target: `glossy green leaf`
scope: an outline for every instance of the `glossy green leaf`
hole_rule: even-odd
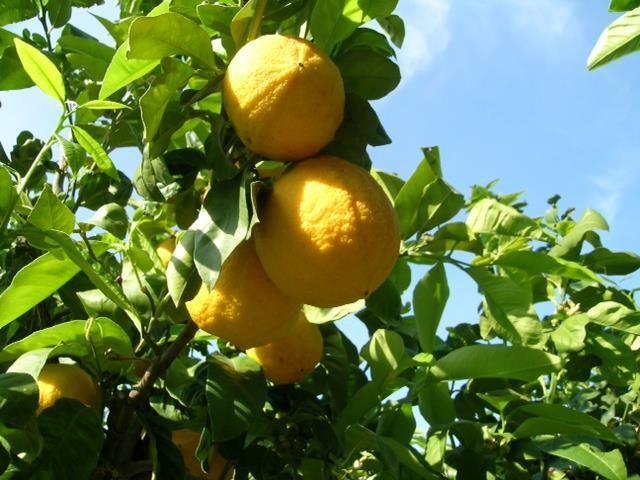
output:
[[[545,452],[552,455],[569,460],[594,472],[610,480],[627,480],[627,472],[623,456],[619,450],[615,449],[608,452],[602,451],[587,443],[572,442],[559,437],[558,439],[539,444],[538,447]]]
[[[179,54],[188,55],[205,67],[211,70],[216,69],[214,56],[209,35],[197,24],[188,18],[176,13],[169,12],[153,17],[140,17],[132,22],[129,32],[129,49],[128,58],[142,60],[159,60],[165,57]]]
[[[48,253],[43,255],[24,267],[16,274],[11,283],[0,295],[0,327],[9,323],[28,311],[42,301],[46,299],[78,273],[80,269],[69,259],[59,254]]]
[[[120,178],[116,169],[115,166],[102,146],[85,130],[77,126],[71,126],[77,141],[94,160],[99,169],[118,182]]]
[[[405,36],[405,27],[404,22],[401,17],[394,15],[389,15],[391,16],[376,19],[382,28],[389,36],[391,40],[396,47],[401,48],[404,42]]]
[[[634,253],[628,252],[615,252],[603,247],[595,248],[595,249],[583,256],[584,263],[590,268],[596,272],[608,275],[628,275],[640,269],[640,256]]]
[[[127,39],[117,50],[112,59],[104,76],[99,94],[99,99],[103,100],[155,69],[160,63],[159,59],[145,60],[133,59],[127,58],[127,52],[130,46]]]
[[[589,318],[583,314],[578,314],[565,319],[551,334],[551,338],[558,353],[575,352],[582,350],[584,347],[584,341],[586,337],[586,326],[589,322]]]
[[[433,427],[445,426],[455,421],[456,415],[455,407],[449,387],[448,382],[440,382],[438,383],[427,383],[420,389],[418,399],[419,410],[424,419]]]
[[[23,0],[0,0],[0,26],[19,22],[36,16],[38,12],[37,6],[34,2]]]
[[[636,335],[640,335],[640,312],[631,309],[617,302],[611,301],[604,301],[596,305],[587,311],[588,320],[603,326],[627,332]]]
[[[112,101],[104,100],[91,100],[78,106],[78,109],[101,110],[111,110],[130,109],[130,107],[121,103]]]
[[[372,379],[377,382],[384,382],[393,376],[399,374],[402,370],[408,366],[408,357],[406,353],[404,343],[401,336],[397,333],[389,330],[379,329],[373,335],[371,339],[363,349],[361,355],[369,364],[371,371]]]
[[[17,193],[14,180],[8,169],[4,165],[0,165],[0,217],[2,217],[5,213],[14,203]]]
[[[524,270],[529,273],[544,273],[561,276],[570,279],[591,282],[602,283],[602,280],[592,271],[576,262],[565,260],[548,255],[542,252],[524,251],[512,251],[500,256],[492,263],[506,267],[513,267]]]
[[[602,66],[616,59],[634,52],[640,49],[640,6],[621,16],[609,25],[602,33],[592,50],[587,61],[587,67],[591,70]]]
[[[419,342],[423,352],[432,353],[434,347],[437,330],[449,296],[449,289],[445,270],[442,264],[438,262],[417,284],[413,293],[413,305]]]
[[[459,348],[439,359],[430,370],[432,377],[438,380],[454,380],[480,378],[504,378],[528,381],[536,379],[539,375],[551,373],[558,370],[560,366],[560,358],[552,354],[539,350],[520,346],[482,345],[474,345]]]
[[[65,25],[69,20],[71,16],[72,8],[72,4],[71,0],[58,0],[47,3],[47,14],[49,18],[50,24],[54,27],[59,28]]]
[[[56,99],[62,103],[66,100],[66,93],[63,79],[60,72],[52,61],[38,49],[23,41],[16,38],[14,41],[16,50],[19,58],[25,71],[36,85],[46,94]]]
[[[84,222],[88,224],[100,227],[121,239],[125,237],[128,227],[128,218],[125,209],[121,206],[115,203],[109,203],[99,208],[92,217]]]
[[[608,230],[609,227],[605,219],[598,213],[588,208],[580,219],[566,235],[561,239],[559,243],[550,250],[549,254],[558,257],[564,257],[578,251],[586,234],[595,230]]]
[[[365,308],[365,300],[358,300],[358,301],[348,304],[336,307],[324,308],[307,305],[303,306],[305,315],[310,322],[318,324],[335,321],[357,312]]]
[[[56,138],[60,146],[61,156],[65,161],[73,173],[74,172],[78,172],[81,167],[85,165],[87,157],[86,151],[81,146],[62,137],[57,135]]]
[[[478,202],[471,208],[466,223],[470,230],[474,233],[483,233],[538,238],[541,233],[540,228],[535,221],[517,211],[515,208],[505,205],[493,199],[483,199]]]
[[[611,0],[609,7],[609,11],[615,12],[619,12],[628,11],[640,6],[640,0]]]

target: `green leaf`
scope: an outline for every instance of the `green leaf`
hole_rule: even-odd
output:
[[[121,103],[112,101],[104,100],[91,100],[79,106],[78,105],[78,109],[99,110],[111,110],[128,109],[132,108]]]
[[[587,443],[575,443],[561,438],[541,443],[537,446],[545,452],[552,455],[569,460],[594,472],[610,480],[627,480],[627,472],[624,459],[620,451],[616,449],[608,452],[602,451]]]
[[[69,20],[71,16],[72,8],[72,4],[71,0],[58,0],[47,3],[47,12],[50,22],[53,27],[59,28],[64,26]]]
[[[386,437],[381,437],[382,442],[390,449],[397,458],[399,463],[421,479],[432,480],[440,479],[440,477],[430,472],[419,454],[412,448],[410,446],[404,445],[392,438]]]
[[[440,156],[438,147],[432,147],[423,149],[424,157],[414,172],[397,194],[394,204],[399,220],[401,233],[403,238],[407,238],[416,233],[423,223],[420,208],[424,192],[426,187],[437,179],[442,175],[440,167]]]
[[[202,24],[222,34],[231,35],[230,25],[234,17],[240,9],[234,5],[203,3],[197,6],[197,12]]]
[[[640,0],[611,0],[609,8],[609,11],[614,12],[619,12],[628,11],[640,6]]]
[[[440,382],[436,383],[427,383],[420,389],[418,399],[419,410],[424,419],[428,422],[431,427],[437,428],[441,426],[445,426],[455,421],[456,415],[455,407],[449,387],[447,382]]]
[[[542,328],[536,312],[532,304],[532,297],[530,288],[526,288],[507,277],[493,275],[485,268],[473,267],[466,270],[469,275],[475,280],[484,296],[490,315],[496,322],[500,334],[514,343],[535,346],[539,345],[542,340]]]
[[[72,233],[75,225],[75,216],[57,197],[52,191],[50,186],[46,185],[29,216],[27,220],[32,225],[41,230],[57,229],[69,234]]]
[[[601,362],[598,367],[603,376],[610,384],[618,386],[627,386],[632,380],[637,368],[635,354],[627,344],[618,336],[608,332],[602,331],[596,333],[592,333],[586,337],[586,352],[600,358]]]
[[[36,16],[38,12],[36,3],[28,0],[0,0],[0,26],[16,23]]]
[[[385,406],[383,411],[379,418],[376,433],[381,436],[392,438],[403,444],[410,444],[416,429],[416,421],[414,417],[412,405],[408,402],[400,403],[391,402]]]
[[[588,208],[580,219],[566,235],[550,250],[549,254],[556,257],[565,257],[579,251],[586,234],[595,230],[604,230],[608,231],[609,227],[605,219],[598,213]]]
[[[356,47],[337,57],[335,62],[341,72],[346,93],[354,93],[365,99],[369,100],[382,98],[395,89],[400,82],[400,70],[396,63],[385,56],[365,47]]]
[[[357,424],[368,413],[374,409],[379,407],[384,397],[381,387],[377,382],[371,382],[364,385],[353,394],[344,408],[336,420],[335,427],[338,432],[342,432],[350,425]]]
[[[206,383],[206,393],[212,439],[217,442],[231,439],[248,430],[251,425],[262,412],[262,408],[266,399],[267,389],[260,367],[257,363],[246,357],[236,357],[232,361],[220,355],[214,355],[207,358],[208,371]]]
[[[56,135],[56,139],[60,145],[61,157],[65,160],[67,164],[74,173],[77,173],[81,167],[85,165],[87,157],[85,150],[79,145],[60,136]]]
[[[28,311],[47,298],[78,273],[80,269],[68,258],[60,258],[60,254],[47,253],[43,255],[24,267],[16,274],[11,283],[0,295],[0,327],[4,326]]]
[[[262,16],[261,12],[257,12],[260,7],[260,0],[248,0],[234,16],[230,24],[230,32],[237,50],[244,45],[250,38],[248,37],[252,34],[251,29],[255,21],[260,21],[256,17],[257,15]],[[264,7],[264,2],[262,2]]]
[[[589,318],[583,314],[574,315],[564,320],[551,334],[551,338],[555,346],[558,353],[575,352],[582,350],[584,347],[584,341],[586,337],[586,326],[589,322]]]
[[[89,478],[97,465],[99,456],[104,440],[104,433],[101,424],[101,420],[93,409],[85,406],[74,400],[60,399],[54,406],[43,411],[38,418],[38,428],[43,438],[43,449],[41,453],[33,464],[33,471],[39,473],[32,478],[40,479],[49,478],[44,472],[64,472],[64,476],[55,478],[74,479]]]
[[[336,307],[323,308],[308,305],[304,305],[303,308],[305,315],[310,322],[320,324],[335,321],[357,312],[365,308],[365,300],[362,299],[352,303]]]
[[[537,238],[542,234],[539,226],[535,221],[519,212],[514,208],[503,204],[493,199],[485,198],[476,203],[470,210],[466,223],[472,233],[480,233],[497,234],[510,236],[529,237]]]
[[[14,40],[16,50],[19,58],[25,71],[36,85],[46,94],[56,99],[62,103],[66,100],[66,93],[63,79],[61,74],[53,62],[39,50],[16,37]]]
[[[34,85],[33,81],[25,71],[21,63],[17,53],[16,48],[12,46],[12,47],[6,49],[0,58],[0,69],[3,73],[0,77],[0,91],[21,89],[28,88]]]
[[[397,48],[401,48],[404,41],[405,35],[405,27],[404,22],[402,18],[396,15],[392,15],[382,18],[376,19],[384,31],[388,34],[392,42]]]
[[[587,313],[588,320],[603,326],[630,333],[636,335],[640,335],[640,312],[629,308],[619,303],[612,301],[604,301],[589,309]]]
[[[432,377],[437,380],[453,380],[483,378],[503,378],[527,381],[535,380],[538,376],[556,371],[560,368],[560,357],[539,350],[516,345],[512,346],[490,345],[473,345],[459,348],[439,359],[430,370]]]
[[[105,362],[107,351],[128,358],[134,357],[134,353],[129,336],[118,324],[107,318],[101,317],[96,319],[86,320],[73,320],[36,331],[25,337],[6,346],[0,353],[0,363],[14,360],[26,353],[33,350],[55,347],[54,352],[56,356],[70,356],[79,358],[98,355],[98,361]],[[116,363],[114,367],[122,366]],[[103,369],[107,364],[101,364]]]
[[[373,381],[383,383],[396,376],[409,366],[408,361],[410,360],[405,350],[404,342],[399,334],[390,330],[378,329],[373,335],[371,339],[363,349],[361,355],[369,364]]]
[[[417,284],[413,293],[413,305],[418,337],[422,351],[428,353],[432,353],[434,347],[437,330],[449,296],[449,289],[445,269],[442,263],[437,263]]]
[[[164,113],[170,101],[184,86],[194,72],[192,68],[176,59],[168,58],[162,62],[163,70],[163,74],[157,77],[149,88],[140,99],[140,106],[144,128],[144,136],[147,141],[153,140],[161,124]]]
[[[609,25],[602,33],[592,50],[587,61],[587,67],[591,70],[602,66],[614,60],[626,55],[634,52],[640,49],[640,6],[621,16]]]
[[[86,131],[75,125],[71,127],[77,141],[93,159],[100,170],[118,182],[120,178],[114,164],[100,144]]]
[[[584,263],[590,268],[596,272],[608,275],[628,275],[640,269],[640,256],[630,252],[613,252],[608,249],[603,247],[595,248],[595,249],[583,256]]]
[[[0,376],[0,421],[6,424],[19,426],[24,424],[34,415],[38,405],[38,387],[33,377],[30,375],[22,373],[5,373]]]
[[[84,222],[88,224],[100,227],[119,238],[123,240],[126,235],[128,227],[128,218],[125,209],[121,206],[115,203],[109,203],[99,208],[92,217]]]
[[[524,270],[528,273],[543,273],[561,276],[565,278],[590,282],[602,283],[602,280],[592,271],[578,263],[550,256],[543,252],[523,251],[512,251],[498,257],[493,263],[505,267],[513,267]]]
[[[132,22],[129,32],[129,50],[128,57],[132,59],[145,60],[159,60],[165,57],[180,54],[189,56],[211,70],[216,70],[216,65],[209,35],[197,24],[188,18],[176,13],[169,12],[153,17],[140,17]]]
[[[129,48],[129,42],[127,39],[117,50],[112,59],[104,76],[99,94],[99,99],[104,100],[122,88],[130,84],[155,69],[159,64],[160,60],[140,60],[127,58],[127,52]]]
[[[172,440],[172,432],[167,428],[170,426],[164,418],[144,413],[140,418],[146,432],[149,436],[154,478],[163,479],[161,478],[174,479],[183,478],[185,473],[185,465],[180,451]]]
[[[0,217],[3,217],[5,213],[14,203],[17,193],[13,179],[9,171],[5,166],[0,164]]]
[[[513,433],[516,438],[524,438],[538,435],[551,434],[584,435],[615,443],[620,443],[616,436],[603,424],[588,414],[559,405],[539,403],[531,403],[517,408],[510,413],[511,418],[522,413],[529,415],[533,417],[523,421]]]
[[[44,233],[59,245],[63,249],[65,253],[87,276],[94,286],[101,290],[107,297],[126,312],[139,330],[143,327],[139,316],[135,308],[124,295],[119,287],[113,280],[97,269],[85,258],[86,254],[80,251],[73,240],[66,234],[62,232],[54,230],[50,230]]]
[[[248,235],[249,219],[249,210],[245,185],[246,175],[239,175],[228,181],[214,182],[204,201],[198,218],[190,229],[196,232],[193,256],[195,265],[204,283],[211,289],[215,286],[221,266],[232,251]]]

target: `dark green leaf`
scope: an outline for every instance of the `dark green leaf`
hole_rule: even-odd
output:
[[[380,25],[383,29],[389,36],[391,40],[396,47],[401,48],[404,41],[405,35],[405,27],[404,22],[401,17],[394,15],[390,15],[390,16],[382,18],[377,19]]]
[[[397,87],[401,79],[399,67],[393,61],[371,49],[360,47],[349,50],[335,59],[336,64],[340,70],[342,75],[346,92],[356,94],[368,100],[382,98]]]
[[[613,252],[605,247],[596,248],[596,249],[583,256],[583,260],[586,265],[596,272],[608,275],[628,275],[634,272],[640,268],[640,256],[630,252]]]
[[[19,22],[36,16],[38,12],[36,3],[30,0],[0,0],[0,26]]]
[[[619,12],[628,11],[640,6],[640,0],[611,0],[609,10],[613,12]]]
[[[451,397],[451,393],[447,382],[440,382],[436,383],[426,383],[420,390],[418,398],[420,412],[425,420],[433,427],[445,426],[453,422],[456,417],[455,406]]]
[[[539,444],[538,447],[545,452],[552,455],[569,460],[594,472],[610,480],[627,480],[627,474],[624,459],[619,450],[616,449],[608,452],[602,451],[587,443],[572,442],[561,437],[560,438]]]
[[[100,227],[121,239],[125,237],[128,227],[128,219],[125,209],[119,205],[112,202],[101,207],[95,213],[92,217],[84,222],[88,224]]]
[[[383,383],[399,373],[408,366],[408,356],[405,350],[404,343],[401,336],[397,333],[389,330],[379,329],[373,335],[371,339],[363,349],[361,356],[368,362],[371,369],[372,379],[376,382]]]
[[[77,173],[85,164],[87,156],[85,151],[81,146],[62,137],[56,135],[56,138],[60,146],[61,156],[70,168],[72,172]]]
[[[582,350],[584,347],[584,341],[586,337],[586,326],[590,319],[582,313],[578,315],[574,315],[564,320],[551,334],[551,338],[555,346],[558,353],[575,352]]]
[[[524,251],[512,251],[498,257],[493,263],[506,267],[513,267],[524,270],[529,273],[544,273],[561,276],[570,279],[601,283],[603,282],[596,274],[587,268],[577,263],[559,258],[553,257],[542,252]]]
[[[9,171],[5,166],[0,164],[0,217],[3,217],[5,213],[14,204],[17,194],[13,179]]]
[[[6,424],[15,425],[22,425],[33,416],[38,406],[38,387],[33,377],[24,373],[5,373],[0,376],[0,421]]]
[[[69,20],[71,16],[72,6],[71,0],[54,0],[47,3],[47,12],[50,22],[53,27],[59,28],[65,25]]]
[[[0,71],[4,72],[0,77],[0,91],[9,90],[15,90],[28,88],[34,85],[33,82],[22,66],[15,47],[11,47],[6,49],[0,58]]]
[[[208,372],[206,386],[207,405],[210,413],[209,418],[212,437],[213,441],[222,441],[231,439],[248,430],[252,423],[261,414],[263,405],[266,399],[266,385],[259,365],[246,357],[240,357],[230,360],[220,355],[214,355],[207,358]]]
[[[612,301],[604,301],[589,309],[587,313],[588,320],[603,326],[627,332],[636,335],[640,335],[640,312],[631,309],[619,303]]]

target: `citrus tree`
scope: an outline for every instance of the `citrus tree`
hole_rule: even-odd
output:
[[[0,148],[0,467],[2,478],[59,479],[359,479],[628,478],[638,470],[640,316],[630,275],[640,267],[638,255],[606,249],[597,232],[609,229],[604,218],[593,210],[561,209],[556,195],[543,215],[528,216],[520,194],[498,194],[494,184],[474,187],[464,196],[445,180],[437,147],[425,148],[409,179],[373,169],[367,148],[391,143],[370,102],[388,95],[401,81],[394,53],[403,43],[404,27],[393,0],[120,1],[120,19],[96,17],[113,39],[108,46],[72,24],[74,10],[93,7],[94,0],[0,0],[0,25],[35,18],[20,34],[0,28],[0,89],[36,87],[59,102],[60,121],[48,138],[39,139],[25,129],[11,147]],[[444,330],[438,327],[448,301],[473,301],[450,292],[446,275],[458,269],[478,284],[478,315]],[[370,338],[359,350],[339,319],[353,315],[366,327]],[[124,147],[138,167],[131,179],[110,156]],[[414,279],[417,264],[427,273]]]

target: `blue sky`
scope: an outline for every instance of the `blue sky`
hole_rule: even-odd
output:
[[[558,192],[564,197],[561,206],[575,206],[579,213],[589,206],[605,214],[612,228],[604,239],[611,248],[640,252],[640,207],[636,185],[640,180],[640,97],[637,84],[640,73],[640,53],[590,73],[585,68],[587,56],[603,28],[617,16],[607,12],[608,0],[400,0],[398,12],[407,22],[407,39],[398,55],[404,78],[398,90],[375,106],[394,144],[372,150],[375,167],[408,177],[419,160],[421,146],[440,145],[445,178],[465,194],[473,183],[483,184],[499,177],[500,192],[525,191],[529,214],[538,215],[545,211],[547,199]],[[0,141],[9,150],[17,133],[28,127],[42,138],[48,135],[56,122],[56,103],[33,88],[19,92],[0,92]],[[448,270],[452,293],[442,326],[477,320],[477,297],[473,284],[457,272]],[[74,13],[74,23],[108,42],[108,38],[100,25],[85,13]],[[140,159],[135,151],[123,151],[113,155],[120,168],[131,173]],[[346,321],[358,344],[364,340],[363,331],[352,321]],[[97,13],[113,18],[115,2],[109,1]]]

